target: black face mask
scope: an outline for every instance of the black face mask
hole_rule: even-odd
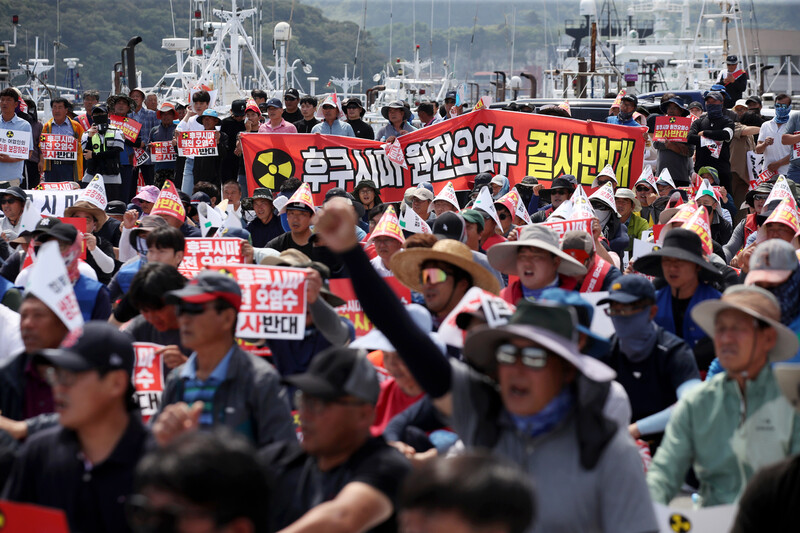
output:
[[[108,115],[103,113],[99,113],[92,116],[94,124],[98,125],[107,125],[108,123]]]

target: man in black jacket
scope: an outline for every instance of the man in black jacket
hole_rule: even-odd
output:
[[[187,431],[221,425],[242,434],[258,447],[282,440],[292,440],[296,438],[285,390],[281,386],[277,372],[266,361],[244,351],[236,344],[234,336],[242,294],[238,284],[230,277],[216,271],[203,271],[182,289],[168,292],[164,302],[175,305],[180,333],[181,345],[194,351],[186,363],[173,370],[168,379],[162,398],[162,404],[153,427],[154,436],[162,446]]]
[[[624,275],[613,283],[608,297],[599,301],[597,305],[610,304],[608,311],[616,332],[610,339],[611,349],[604,361],[617,372],[617,380],[625,389],[631,404],[633,421],[628,430],[635,439],[644,435],[651,436],[651,447],[659,442],[668,421],[671,408],[683,394],[701,382],[698,368],[691,348],[679,337],[665,330],[652,321],[656,313],[654,286],[647,279],[636,275]]]
[[[344,101],[343,107],[347,116],[347,121],[352,127],[356,137],[364,139],[374,140],[374,130],[370,125],[362,120],[366,110],[358,97],[352,97]]]
[[[734,134],[734,122],[726,116],[723,110],[724,97],[720,92],[713,91],[706,94],[705,99],[707,113],[703,115],[692,123],[687,142],[696,146],[695,163],[695,172],[706,165],[716,168],[719,173],[720,185],[731,191],[730,144]]]
[[[739,61],[737,55],[729,55],[726,59],[726,64],[727,70],[721,73],[718,83],[725,86],[725,90],[731,98],[725,104],[725,108],[732,108],[737,100],[742,99],[743,95],[747,88],[749,77],[746,71],[737,68]]]

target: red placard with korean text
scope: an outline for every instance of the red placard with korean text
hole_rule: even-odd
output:
[[[147,422],[149,418],[158,412],[161,404],[161,399],[164,388],[164,381],[162,359],[162,355],[156,352],[164,346],[155,343],[139,342],[134,342],[133,346],[135,354],[135,365],[132,378],[133,384],[136,391],[135,395],[141,412],[143,421]]]
[[[41,151],[41,157],[48,160],[71,161],[77,161],[78,147],[78,140],[70,135],[60,135],[43,133],[40,138],[39,147]]]
[[[204,130],[202,131],[190,131],[178,133],[178,155],[182,157],[208,157],[217,155],[216,130]]]
[[[329,281],[331,293],[332,292],[347,302],[343,305],[335,309],[339,315],[348,319],[354,324],[356,336],[360,337],[372,330],[373,326],[371,322],[364,312],[356,295],[351,280],[346,278],[332,279]],[[385,277],[384,280],[392,289],[404,305],[411,303],[411,290],[393,277]]]
[[[75,182],[68,181],[64,182],[45,182],[41,183],[36,186],[36,190],[41,190],[48,191],[55,190],[68,191],[77,190],[81,187]]]
[[[60,221],[75,226],[80,234],[86,233],[87,229],[87,219],[80,217],[58,217]],[[80,258],[85,261],[87,253],[87,249],[85,239],[82,244],[82,248]]]
[[[653,140],[664,141],[683,142],[687,142],[688,133],[692,123],[692,119],[688,117],[661,116],[656,118]]]
[[[235,264],[243,262],[242,245],[243,240],[236,238],[186,238],[184,257],[178,269],[185,277],[192,278],[205,268],[214,265]]]
[[[303,339],[305,334],[307,302],[306,297],[306,273],[304,269],[261,265],[246,265],[229,264],[225,265],[211,265],[210,269],[219,271],[234,278],[242,289],[242,300],[238,315],[236,336],[247,339],[265,338],[286,339]]]
[[[176,160],[177,156],[175,149],[171,141],[159,141],[157,142],[151,142],[150,145],[151,160],[155,163],[166,162],[171,162]]]
[[[109,121],[112,126],[120,130],[125,138],[131,142],[135,141],[141,129],[141,124],[131,118],[114,115],[109,115]]]

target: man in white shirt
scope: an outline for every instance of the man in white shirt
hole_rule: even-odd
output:
[[[781,143],[781,136],[788,120],[792,102],[790,96],[786,94],[780,94],[776,96],[775,117],[771,120],[762,124],[758,138],[758,142],[755,151],[759,154],[764,154],[764,168],[784,175],[788,173],[791,150],[791,145],[785,145]]]

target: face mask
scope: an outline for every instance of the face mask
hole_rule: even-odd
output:
[[[790,106],[785,106],[785,108],[783,104],[776,104],[775,109],[775,121],[780,124],[788,122],[789,117],[791,110]]]
[[[107,124],[108,122],[108,115],[103,113],[99,113],[94,115],[93,116],[93,122],[98,125],[103,124]]]
[[[706,109],[709,117],[713,119],[720,118],[723,116],[723,108],[722,104],[707,104]]]
[[[650,318],[650,307],[632,315],[626,316],[610,316],[620,342],[620,348],[625,357],[632,362],[639,362],[645,359],[650,354],[657,339],[657,331]]]
[[[631,112],[624,112],[620,111],[618,115],[619,120],[622,122],[626,122],[632,119],[633,113]]]
[[[713,207],[709,205],[704,205],[703,207],[705,208],[709,217],[710,218],[713,214]]]
[[[596,210],[595,214],[598,219],[600,223],[601,227],[605,226],[609,219],[612,211],[608,211]]]

